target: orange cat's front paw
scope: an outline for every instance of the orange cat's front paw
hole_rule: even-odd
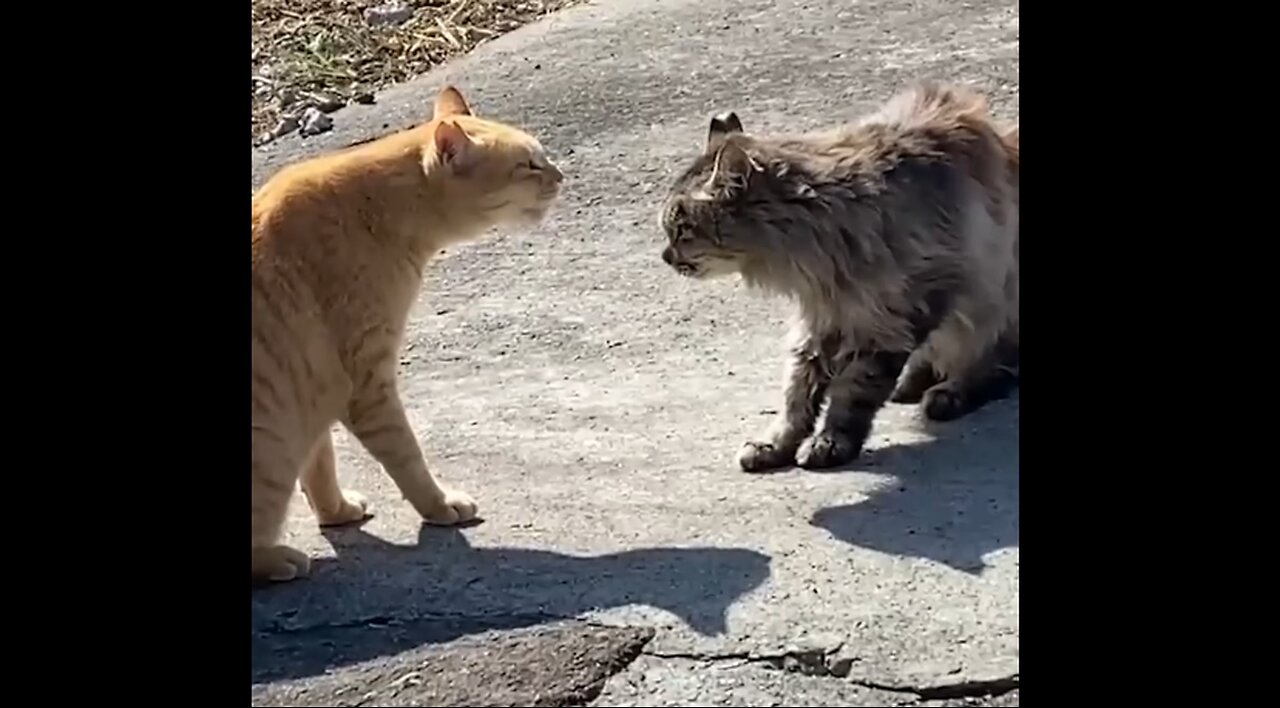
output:
[[[435,525],[447,526],[466,522],[474,519],[477,515],[477,505],[473,498],[464,492],[458,491],[445,490],[442,498],[435,503],[428,506],[418,506],[417,510],[426,522]]]
[[[270,582],[286,582],[309,576],[310,560],[307,555],[289,546],[279,545],[252,549],[252,578],[255,583]]]
[[[367,499],[359,492],[343,489],[340,503],[335,510],[326,510],[314,509],[320,527],[340,526],[359,522],[369,518]]]

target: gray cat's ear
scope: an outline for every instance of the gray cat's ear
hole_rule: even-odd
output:
[[[717,151],[713,170],[701,192],[706,198],[730,198],[747,187],[754,174],[763,171],[763,167],[742,147],[735,141],[725,140]]]
[[[716,115],[711,120],[704,150],[706,154],[711,154],[717,151],[729,135],[743,132],[743,126],[736,113],[731,111]]]
[[[718,150],[713,177],[725,179],[740,179],[744,182],[750,178],[752,173],[762,171],[762,167],[746,150],[735,141],[725,141]]]

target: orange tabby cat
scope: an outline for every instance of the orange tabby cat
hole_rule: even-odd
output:
[[[448,86],[436,97],[433,118],[423,125],[282,169],[252,197],[252,574],[255,581],[285,581],[308,575],[311,560],[302,552],[278,543],[288,505],[298,481],[321,526],[353,523],[366,517],[366,501],[356,493],[338,488],[330,426],[340,421],[385,469],[402,494],[427,522],[446,525],[473,519],[478,508],[470,495],[442,487],[431,474],[397,393],[395,376],[403,332],[427,263],[445,247],[478,236],[494,225],[540,222],[558,195],[562,176],[533,136],[508,125],[475,117],[457,89]]]

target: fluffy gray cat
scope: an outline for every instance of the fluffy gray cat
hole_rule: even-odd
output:
[[[877,413],[887,401],[920,403],[927,418],[951,421],[1011,392],[1018,383],[1019,152],[1017,127],[1003,130],[990,117],[985,99],[962,87],[921,82],[894,97],[872,116],[831,131],[793,136],[749,136],[733,112],[713,118],[704,150],[674,183],[663,208],[662,225],[669,242],[661,257],[680,275],[704,279],[738,272],[749,285],[787,296],[799,306],[787,366],[784,405],[766,438],[745,444],[738,458],[743,470],[756,471],[794,465],[817,469],[845,464],[859,455]],[[817,422],[824,402],[828,405],[820,427]]]

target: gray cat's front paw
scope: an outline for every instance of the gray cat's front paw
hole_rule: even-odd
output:
[[[794,448],[785,448],[779,447],[772,443],[751,441],[744,444],[738,456],[738,461],[741,468],[748,472],[757,472],[792,466],[795,464]]]
[[[846,435],[828,432],[821,432],[806,440],[800,447],[796,455],[797,464],[804,469],[819,469],[841,466],[856,459],[861,452],[862,444]]]
[[[918,403],[922,400],[925,390],[911,381],[905,381],[895,389],[888,400],[893,403],[904,404],[913,404]]]

